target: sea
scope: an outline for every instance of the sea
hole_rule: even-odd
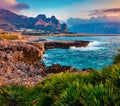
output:
[[[68,48],[70,49],[65,49],[57,48],[46,50],[44,55],[42,61],[46,66],[51,66],[53,64],[59,64],[63,66],[72,66],[78,69],[91,68],[95,69],[96,70],[100,70],[105,67],[109,65],[113,64],[114,58],[120,48],[120,36],[88,36],[90,37],[87,36],[83,37],[50,37],[46,39],[51,40],[76,40],[91,41],[87,47],[78,47],[80,48],[72,47]]]

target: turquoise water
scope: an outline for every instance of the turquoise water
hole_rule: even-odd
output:
[[[117,52],[118,49],[120,49],[120,36],[98,36],[96,37],[56,37],[46,38],[49,40],[79,40],[92,41],[87,47],[83,47],[79,48],[72,47],[69,49],[62,49],[58,48],[47,50],[46,51],[44,56],[42,60],[47,66],[49,66],[53,64],[57,64],[57,63],[62,65],[69,66],[73,66],[79,69],[87,68],[91,68],[99,70],[108,65],[112,64],[113,62],[114,57]]]

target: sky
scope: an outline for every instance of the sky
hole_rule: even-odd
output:
[[[81,18],[86,19],[91,17],[108,16],[116,17],[120,17],[120,0],[0,0],[0,8],[3,8],[8,9],[16,13],[31,17],[35,17],[39,14],[45,14],[49,17],[52,17],[50,16],[54,15],[60,20],[66,21],[68,19],[72,17],[73,18]]]

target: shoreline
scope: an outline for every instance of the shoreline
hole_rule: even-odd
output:
[[[0,86],[5,85],[17,84],[19,85],[32,86],[36,85],[38,82],[42,81],[45,77],[50,75],[52,74],[69,72],[70,73],[87,73],[93,69],[91,69],[79,70],[71,66],[62,66],[59,64],[53,64],[53,65],[48,67],[40,61],[45,51],[45,46],[44,42],[38,42],[40,38],[40,36],[38,40],[38,37],[34,37],[34,40],[33,37],[25,37],[25,39],[20,40],[4,41],[0,41]],[[64,42],[60,43],[59,47],[61,47],[60,45],[66,43],[66,45],[71,45],[71,41],[69,42]],[[83,46],[87,46],[88,42],[86,44],[80,45]],[[49,46],[49,42],[51,46],[51,42],[47,41]],[[77,42],[73,42],[74,46],[76,43]],[[57,45],[54,41],[53,44]],[[80,44],[82,43],[81,41]]]
[[[90,68],[82,69],[81,70],[76,68],[72,66],[62,66],[59,64],[54,64],[50,66],[47,66],[41,62],[40,61],[44,54],[45,50],[47,50],[44,43],[46,42],[49,43],[45,45],[49,46],[48,49],[52,49],[57,47],[67,48],[69,48],[70,45],[71,47],[71,40],[70,42],[62,41],[46,41],[46,36],[24,36],[24,39],[19,40],[7,41],[0,41],[0,86],[4,85],[19,84],[17,85],[33,86],[37,84],[37,83],[41,81],[46,77],[52,74],[63,73],[67,73],[65,72],[72,73],[76,73],[87,74],[92,71],[94,70]],[[89,43],[89,41],[83,42],[82,41],[78,42],[77,40],[78,46],[80,42],[85,44],[81,45],[82,46],[87,46]],[[72,41],[72,45],[75,44],[76,44],[76,41]],[[67,46],[69,47],[65,47],[65,45],[63,44],[69,45]],[[55,36],[50,36],[53,37]],[[52,48],[51,46],[52,44]],[[64,47],[62,46],[64,45]],[[4,43],[1,43],[2,42]],[[7,71],[4,71],[5,70]]]
[[[79,37],[77,36],[82,37],[86,37],[99,36],[120,36],[120,34],[54,34],[50,37]]]
[[[97,37],[102,36],[100,37],[104,36],[102,37],[107,36],[120,36],[120,34],[54,34],[50,35],[41,35],[43,36],[39,35],[22,35],[26,37],[25,38],[23,41],[36,42],[43,41],[47,41],[47,38],[58,37],[95,37],[99,36]]]

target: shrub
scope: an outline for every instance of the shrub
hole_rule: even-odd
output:
[[[83,99],[84,103],[84,106],[119,106],[120,104],[119,100],[119,96],[118,94],[114,92],[114,88],[112,84],[111,83],[107,84],[109,83],[102,84],[101,82],[101,84],[93,86],[94,85],[89,85],[87,90],[86,95]]]
[[[120,63],[120,50],[119,50],[117,55],[115,56],[114,60],[114,64]]]
[[[11,85],[13,86],[6,86],[0,87],[0,106],[22,106],[20,105],[24,104],[25,100],[25,96],[27,91],[25,87],[21,86]]]
[[[120,106],[120,64],[117,59],[117,63],[104,68],[100,71],[93,71],[86,74],[79,73],[68,73],[52,74],[46,77],[44,80],[33,87],[29,87],[29,88],[17,85],[5,86],[0,87],[0,106]]]

